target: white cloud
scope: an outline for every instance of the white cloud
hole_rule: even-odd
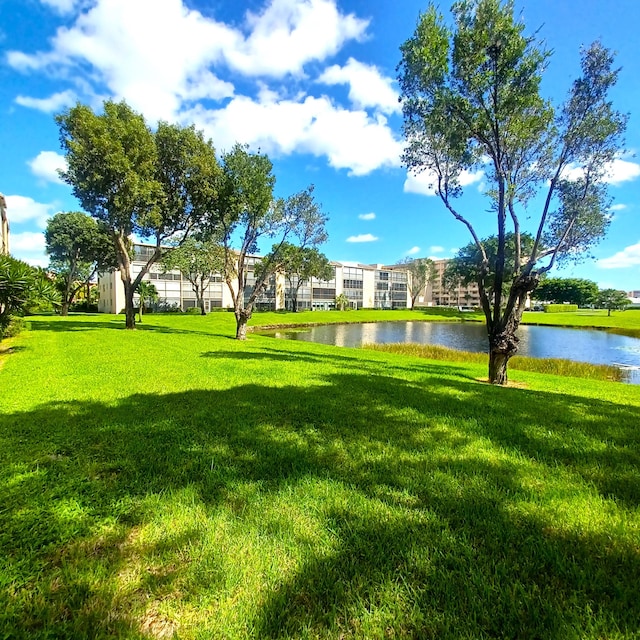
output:
[[[437,183],[437,176],[429,171],[425,171],[417,174],[408,172],[403,188],[405,193],[414,193],[429,196],[436,196],[435,187]],[[469,172],[465,170],[460,174],[459,182],[462,187],[468,186],[475,183],[480,183],[485,173],[481,170],[474,172]]]
[[[618,158],[607,166],[607,182],[615,186],[625,182],[634,180],[640,176],[640,165],[636,163]]]
[[[247,143],[254,148],[259,147],[268,154],[289,154],[294,152],[309,153],[316,156],[326,155],[331,166],[337,169],[347,169],[353,175],[365,175],[378,168],[399,166],[402,147],[382,115],[372,118],[364,111],[350,111],[335,105],[326,97],[276,101],[275,96],[267,92],[262,95],[263,102],[258,102],[244,96],[239,96],[230,101],[224,109],[206,110],[199,105],[183,115],[188,121],[193,122],[215,141],[219,149],[230,149],[236,141]]]
[[[604,182],[616,186],[620,185],[624,182],[633,181],[640,176],[640,165],[625,159],[618,157],[604,167]],[[568,180],[577,180],[584,175],[583,169],[575,165],[570,165],[563,171],[562,176]]]
[[[14,224],[19,224],[29,222],[34,222],[41,228],[45,228],[48,218],[56,211],[56,204],[51,204],[39,203],[29,197],[17,195],[7,195],[5,198],[7,206],[7,216],[12,229]],[[14,233],[12,232],[10,239],[10,244],[12,247],[14,240]]]
[[[225,50],[225,56],[231,67],[249,76],[264,76],[281,77],[289,73],[300,74],[305,64],[315,60],[321,61],[338,52],[346,42],[353,39],[361,40],[364,36],[369,21],[360,19],[353,14],[344,15],[338,10],[335,0],[273,0],[261,14],[247,13],[247,23],[251,31],[248,39],[236,43],[235,47]]]
[[[442,253],[445,251],[444,247],[435,245],[434,245],[429,248],[429,252],[435,254]]]
[[[249,76],[282,77],[288,74],[301,74],[306,64],[335,54],[348,40],[363,38],[369,21],[339,12],[335,0],[271,0],[260,14],[247,13],[246,24],[248,35],[238,28],[216,21],[190,9],[180,0],[93,0],[91,9],[79,15],[72,26],[59,28],[51,42],[51,50],[32,54],[12,50],[6,55],[9,65],[21,71],[46,70],[71,77],[88,64],[91,74],[79,72],[85,77],[91,77],[97,88],[105,84],[113,97],[126,99],[133,108],[142,112],[151,120],[176,118],[186,102],[206,98],[217,100],[233,96],[232,83],[221,81],[211,70],[212,65],[225,63],[234,70]],[[48,106],[23,97],[22,102],[37,108]],[[61,7],[71,5],[63,0],[50,0]]]
[[[58,170],[66,170],[67,166],[64,156],[52,151],[42,151],[32,160],[27,163],[35,175],[47,181],[60,184],[65,184],[58,174]]]
[[[330,85],[343,84],[349,84],[349,99],[358,108],[374,107],[385,113],[400,112],[400,105],[398,101],[398,94],[392,87],[393,79],[383,76],[377,68],[357,61],[350,57],[345,67],[334,65],[326,69],[317,81]]]
[[[615,212],[624,210],[628,208],[626,204],[619,203],[619,204],[612,205],[609,209],[609,211]]]
[[[46,267],[49,263],[49,259],[45,251],[45,238],[43,233],[25,231],[27,232],[13,233],[10,236],[10,247],[11,255],[26,262],[35,266]]]
[[[371,213],[361,214],[358,215],[358,218],[362,220],[368,221],[373,220],[376,218],[376,214],[372,212]]]
[[[70,90],[64,91],[53,94],[47,98],[42,99],[19,95],[16,97],[15,102],[20,105],[47,113],[51,113],[73,105],[77,100],[76,94]]]
[[[606,269],[626,268],[640,265],[640,241],[638,243],[627,247],[608,258],[601,259],[596,263],[598,267]]]
[[[414,255],[418,254],[421,250],[422,249],[418,246],[414,246],[406,252],[406,255]]]
[[[346,241],[350,243],[360,243],[373,242],[378,240],[379,238],[369,233],[367,234],[361,234],[356,236],[352,236],[348,237]]]

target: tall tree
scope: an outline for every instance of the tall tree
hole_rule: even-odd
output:
[[[411,171],[427,171],[432,178],[434,191],[450,213],[468,229],[481,259],[477,281],[488,332],[490,383],[506,384],[508,360],[517,351],[518,339],[516,333],[528,294],[536,288],[541,275],[561,260],[583,255],[604,235],[608,224],[605,172],[621,148],[627,118],[614,110],[607,96],[617,80],[612,54],[597,42],[582,51],[582,76],[575,81],[563,106],[556,110],[540,94],[540,83],[550,55],[534,38],[524,35],[524,23],[514,21],[513,2],[497,0],[462,0],[453,4],[453,29],[449,28],[433,5],[419,18],[415,34],[403,44],[399,71],[407,145],[402,159]],[[490,187],[487,192],[496,221],[497,249],[493,265],[471,219],[455,201],[462,194],[462,173],[483,169]],[[507,231],[515,235],[515,267],[512,279],[505,272]],[[534,221],[531,230],[534,240],[532,251],[525,254],[520,244],[523,223],[530,218]],[[489,295],[485,279],[492,273],[493,291]],[[542,202],[535,217],[532,209]]]
[[[598,285],[594,281],[578,278],[545,278],[538,286],[534,293],[534,297],[538,300],[552,302],[561,304],[566,303],[575,304],[579,306],[585,306],[595,302],[598,295]]]
[[[611,310],[624,310],[631,302],[624,291],[612,289],[599,290],[596,300],[599,307],[604,308],[608,310],[608,316],[611,316]]]
[[[86,211],[104,224],[112,235],[119,269],[125,292],[126,328],[135,328],[133,298],[136,288],[153,263],[161,259],[164,243],[180,244],[190,233],[215,195],[219,167],[212,144],[192,127],[182,127],[161,122],[155,134],[149,128],[141,115],[136,113],[124,102],[105,101],[103,114],[95,114],[89,107],[79,104],[56,117],[60,132],[61,145],[66,154],[68,169],[61,173]],[[134,278],[131,270],[130,237],[133,233],[151,240],[156,249]]]
[[[69,308],[79,290],[93,279],[97,272],[115,268],[116,262],[113,241],[104,226],[83,212],[59,212],[48,221],[45,233],[46,251],[50,258],[50,268],[56,273],[61,295],[61,315],[67,315]]]
[[[204,294],[214,276],[224,274],[224,250],[221,244],[215,240],[201,241],[190,237],[183,245],[169,251],[162,260],[163,268],[167,271],[175,269],[179,270],[185,279],[189,281],[196,297],[196,303],[201,311],[201,315],[206,315],[204,300]]]
[[[248,147],[236,144],[231,151],[223,154],[222,165],[223,172],[217,199],[209,218],[208,233],[221,234],[225,257],[225,280],[233,300],[236,320],[236,339],[246,340],[247,324],[252,315],[254,306],[270,278],[276,271],[282,247],[290,237],[298,238],[300,246],[309,246],[323,242],[326,237],[324,226],[326,219],[314,199],[312,186],[285,199],[274,199],[273,193],[275,178],[272,173],[272,163],[266,155],[249,153]],[[267,237],[278,238],[271,252],[260,261],[257,269],[247,259],[257,252],[259,241]]]
[[[271,251],[278,251],[279,257],[272,258],[272,253],[267,256],[269,263],[273,262],[277,263],[277,270],[282,272],[288,283],[287,292],[290,298],[292,311],[298,312],[298,297],[300,289],[304,283],[312,278],[320,280],[330,280],[333,276],[333,269],[327,257],[314,247],[301,247],[288,242],[279,247],[275,246]]]
[[[404,265],[409,273],[408,286],[411,299],[411,309],[414,309],[416,299],[425,288],[429,282],[434,280],[436,273],[435,266],[433,260],[426,258],[420,258],[416,259],[408,258],[399,263]]]

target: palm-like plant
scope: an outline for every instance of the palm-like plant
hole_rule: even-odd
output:
[[[139,321],[142,322],[143,308],[147,303],[150,305],[158,301],[159,295],[155,285],[147,281],[141,281],[136,288],[139,298]]]

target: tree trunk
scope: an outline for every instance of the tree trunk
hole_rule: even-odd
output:
[[[246,340],[247,328],[247,324],[252,314],[243,309],[239,310],[235,312],[237,324],[236,337],[237,340]]]
[[[204,301],[204,297],[201,297],[200,300],[200,304],[199,304],[202,316],[206,315],[205,305]]]
[[[506,385],[508,381],[507,369],[509,360],[517,351],[519,339],[515,334],[515,328],[510,326],[498,331],[489,331],[489,368],[488,375],[490,384]]]
[[[60,313],[61,316],[68,316],[69,308],[69,304],[67,300],[63,300],[61,304]]]
[[[489,381],[491,384],[506,385],[508,381],[507,369],[510,356],[507,355],[498,351],[491,351],[489,358]]]
[[[125,307],[126,329],[135,329],[136,325],[135,317],[134,304],[134,290],[131,282],[124,282],[125,294]]]

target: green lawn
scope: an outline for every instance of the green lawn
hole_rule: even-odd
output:
[[[512,638],[637,638],[640,632],[640,387],[512,370],[513,388],[485,385],[486,364],[436,361],[374,351],[340,348],[251,335],[246,343],[235,342],[233,314],[219,313],[206,316],[147,316],[137,332],[125,332],[122,316],[31,317],[31,330],[1,345],[0,375],[0,638]],[[299,321],[305,314],[259,314],[252,324]]]

